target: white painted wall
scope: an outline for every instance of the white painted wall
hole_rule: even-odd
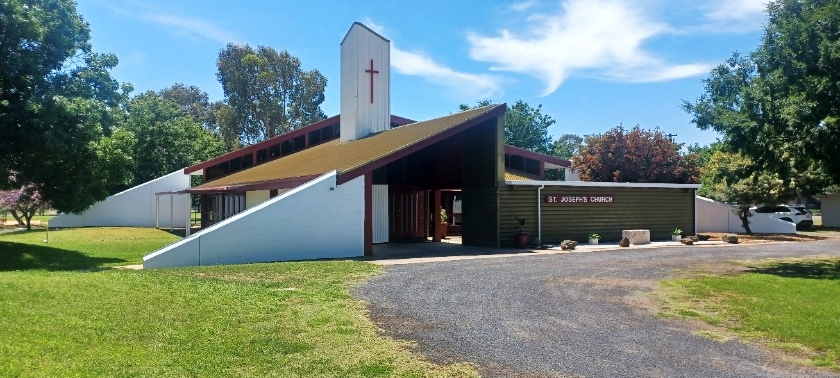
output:
[[[831,194],[820,197],[822,222],[823,226],[828,227],[840,227],[840,194]]]
[[[340,95],[341,132],[340,141],[344,142],[365,137],[372,133],[388,130],[390,126],[390,42],[384,39],[358,23],[354,23],[341,45],[340,59],[341,63],[340,74]],[[371,74],[364,71],[370,69],[371,59],[375,70],[380,72],[373,75],[373,103],[371,103]]]
[[[565,181],[581,181],[578,173],[574,171],[571,167],[566,167],[564,168],[565,172]]]
[[[734,211],[735,207],[700,196],[696,196],[695,200],[697,216],[697,232],[724,232],[741,233],[745,231],[741,224],[740,220]],[[796,227],[793,223],[771,218],[766,214],[755,214],[749,218],[751,231],[754,233],[783,233],[792,234],[796,233]]]
[[[364,255],[364,176],[336,186],[336,172],[333,171],[234,216],[180,241],[144,256],[144,268],[153,268],[265,262],[310,259],[355,257]]]
[[[190,189],[190,176],[183,173],[182,169],[167,175],[115,194],[96,204],[81,214],[63,214],[52,218],[49,222],[49,227],[98,227],[111,226],[134,227],[155,227],[156,206],[155,193]],[[188,209],[190,204],[188,195],[176,195],[173,199],[173,220],[170,224],[170,196],[163,194],[160,198],[160,227],[185,227]]]
[[[389,242],[389,206],[388,185],[372,185],[372,222],[372,243],[385,243]]]

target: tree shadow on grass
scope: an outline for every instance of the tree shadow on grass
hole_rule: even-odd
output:
[[[31,244],[0,241],[0,271],[31,270],[46,270],[53,271],[87,269],[97,268],[104,264],[127,262],[123,259],[102,257],[92,257],[76,251]]]
[[[775,275],[780,277],[795,278],[823,279],[830,280],[840,280],[840,260],[812,260],[808,261],[786,262],[777,263],[767,266],[750,268],[747,272],[754,273]]]

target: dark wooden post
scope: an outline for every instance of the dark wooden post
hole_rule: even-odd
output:
[[[441,216],[440,212],[441,206],[441,190],[435,189],[433,192],[433,206],[432,210],[433,214],[433,225],[432,229],[433,233],[433,242],[441,242],[440,228],[441,222]]]

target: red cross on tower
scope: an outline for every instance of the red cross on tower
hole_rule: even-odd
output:
[[[367,73],[370,73],[370,82],[371,92],[370,90],[371,95],[370,99],[371,103],[373,103],[374,97],[374,79],[373,75],[379,73],[379,71],[378,70],[374,70],[374,62],[372,58],[370,61],[370,69],[364,71]]]

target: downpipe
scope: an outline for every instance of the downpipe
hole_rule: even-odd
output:
[[[541,235],[541,190],[544,189],[544,185],[542,185],[538,187],[537,196],[537,217],[538,235],[538,239],[541,246],[543,242]]]

